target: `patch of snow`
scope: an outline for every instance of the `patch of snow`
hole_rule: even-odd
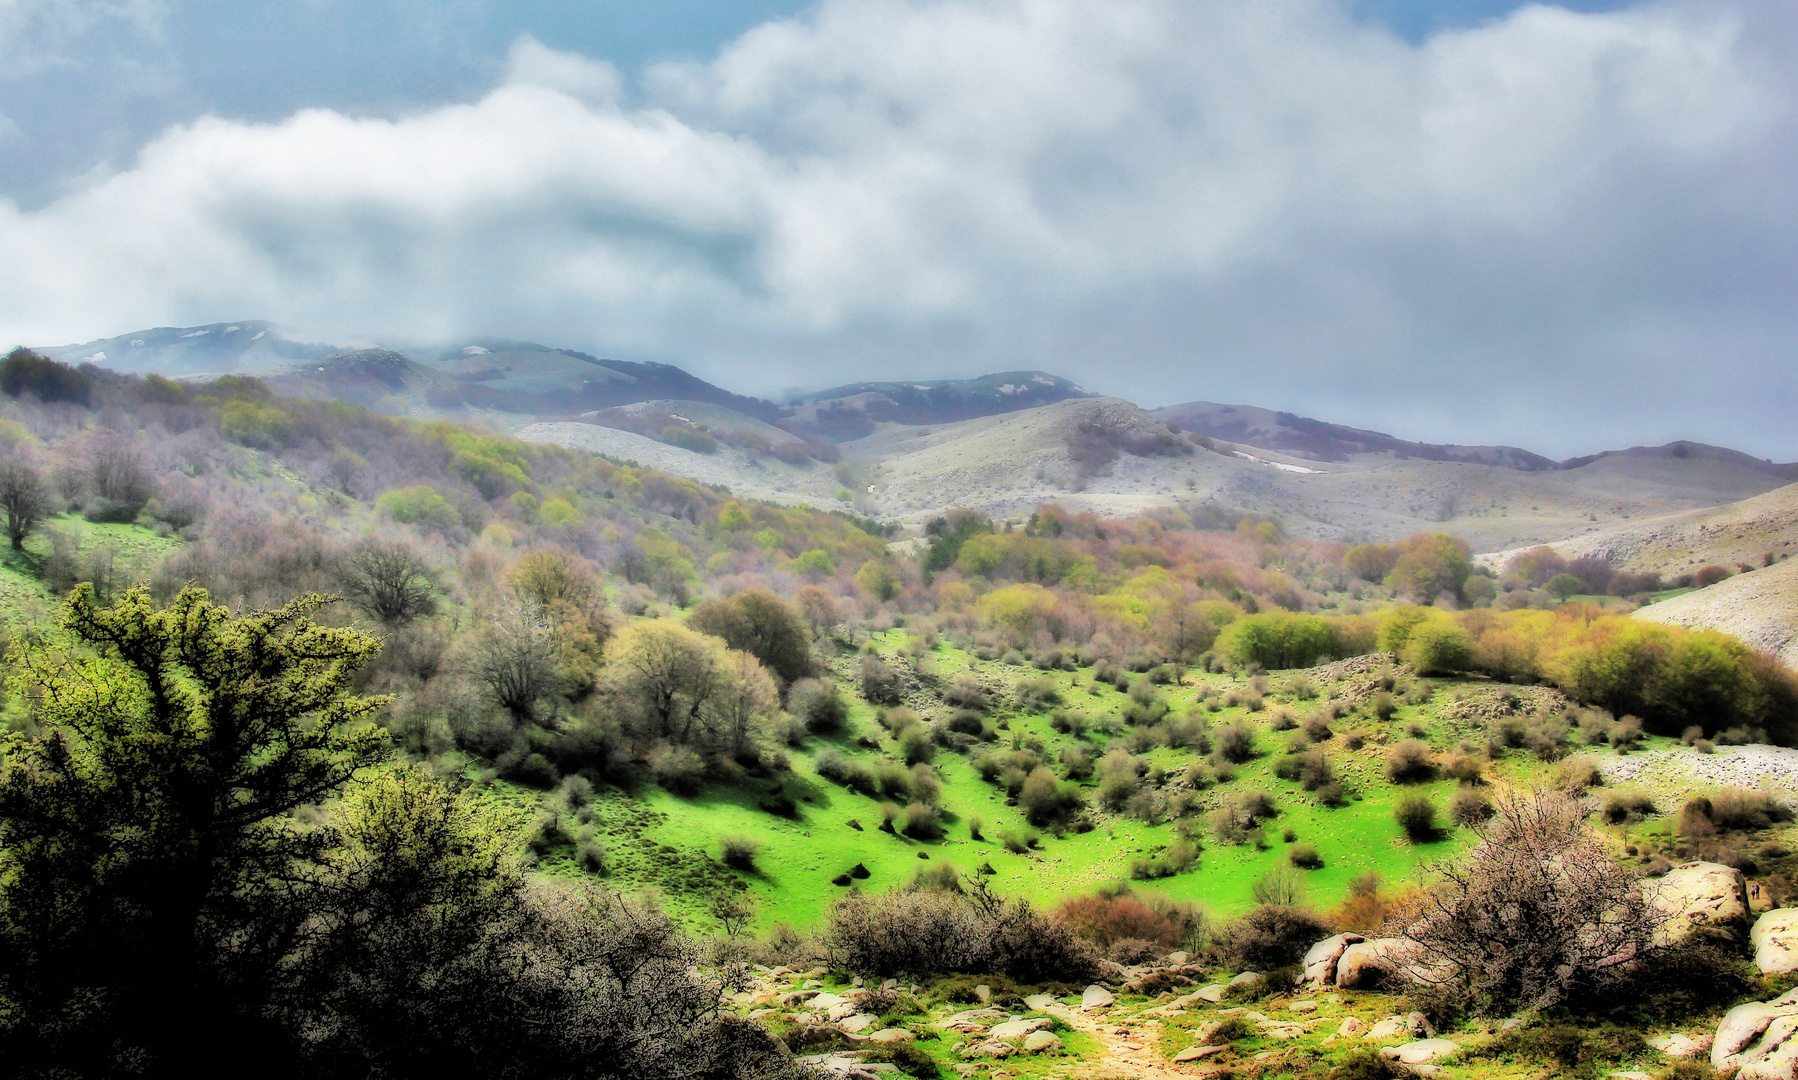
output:
[[[222,333],[230,333],[239,331],[241,327],[236,325],[225,327]]]
[[[181,335],[183,339],[203,336],[210,333],[210,330],[203,329],[188,332]]]
[[[922,384],[913,384],[914,389],[922,391],[927,391],[931,389],[930,385]]]
[[[143,346],[145,343],[143,339],[132,339],[130,343],[133,346]]]
[[[103,362],[107,359],[104,351],[100,351],[85,358],[83,362]]]
[[[265,335],[266,331],[259,331],[250,339],[253,341],[259,339]]]
[[[1032,381],[1039,384],[1050,386],[1055,386],[1055,379],[1040,374],[1033,376]]]
[[[464,347],[462,351],[464,355],[472,356],[479,355],[489,355],[490,351],[483,347],[476,345]]]
[[[1024,392],[1027,388],[1020,385],[1007,383],[1001,385],[997,388],[1000,393],[1010,395]]]
[[[1320,474],[1321,470],[1312,469],[1292,464],[1263,459],[1241,451],[1233,451],[1234,455],[1254,462],[1270,466],[1283,471],[1300,474]]]

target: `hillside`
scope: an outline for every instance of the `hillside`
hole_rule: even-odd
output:
[[[1641,608],[1634,615],[1642,620],[1687,628],[1718,630],[1732,635],[1792,666],[1798,666],[1798,560],[1786,560],[1773,566],[1736,575],[1716,584]]]
[[[1179,503],[1208,502],[1277,516],[1296,534],[1326,538],[1390,538],[1438,528],[1465,536],[1481,550],[1554,540],[1600,521],[1651,516],[1710,506],[1766,491],[1782,482],[1761,470],[1706,456],[1606,457],[1573,469],[1526,470],[1498,465],[1367,454],[1333,463],[1215,441],[1185,453],[1118,453],[1098,469],[1075,459],[1080,424],[1100,418],[1145,436],[1161,427],[1153,416],[1120,399],[1084,399],[941,426],[893,426],[838,447],[875,485],[868,512],[914,524],[960,504],[999,516],[1021,517],[1046,498],[1106,516],[1125,516]]]
[[[1159,408],[1151,414],[1159,420],[1177,423],[1182,429],[1213,438],[1319,461],[1345,462],[1358,455],[1389,454],[1399,459],[1412,457],[1441,461],[1463,461],[1532,471],[1556,468],[1554,461],[1515,447],[1441,445],[1402,440],[1386,434],[1339,425],[1257,407],[1193,402]]]
[[[924,425],[948,423],[1032,408],[1064,400],[1094,396],[1068,380],[1040,371],[1010,371],[966,379],[929,380],[916,382],[862,382],[792,397],[793,413],[784,426],[811,436],[841,441],[865,437],[879,424]]]

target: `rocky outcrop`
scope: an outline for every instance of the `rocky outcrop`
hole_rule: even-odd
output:
[[[1361,943],[1366,940],[1363,936],[1351,933],[1343,933],[1320,941],[1313,945],[1303,958],[1304,978],[1315,985],[1334,983],[1338,963],[1345,949],[1352,945]]]
[[[1785,973],[1798,971],[1798,907],[1767,911],[1756,920],[1750,933],[1750,942],[1754,949],[1755,963],[1763,974]]]
[[[1371,989],[1377,987],[1401,970],[1407,958],[1414,949],[1410,942],[1397,938],[1382,938],[1346,945],[1337,960],[1334,971],[1335,986],[1344,989]]]
[[[1727,1013],[1720,1024],[1711,1048],[1711,1065],[1716,1070],[1734,1069],[1736,1080],[1798,1080],[1798,988],[1770,1002],[1753,1002],[1738,1006]]]
[[[1745,880],[1739,870],[1716,863],[1698,861],[1678,865],[1649,887],[1648,899],[1665,920],[1656,933],[1662,944],[1678,943],[1698,935],[1718,935],[1732,938],[1746,924],[1749,914],[1749,901]]]
[[[1115,1002],[1115,996],[1103,987],[1096,985],[1087,986],[1082,995],[1081,1006],[1083,1010],[1090,1011],[1098,1009],[1111,1007]]]

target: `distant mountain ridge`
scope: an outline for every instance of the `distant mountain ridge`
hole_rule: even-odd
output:
[[[726,390],[671,364],[609,360],[574,350],[497,337],[392,349],[367,342],[311,342],[292,336],[266,320],[245,320],[194,327],[158,327],[91,342],[35,350],[66,363],[92,363],[118,371],[181,378],[237,373],[265,378],[290,394],[333,398],[419,416],[476,418],[507,428],[545,419],[574,419],[631,430],[643,427],[643,418],[615,412],[622,407],[658,401],[678,410],[684,401],[717,409],[706,423],[728,427],[772,425],[812,444],[847,444],[868,438],[884,428],[924,428],[1019,412],[1097,396],[1066,378],[1035,370],[1016,370],[958,379],[859,382],[790,396],[785,404]],[[1385,456],[1395,459],[1488,465],[1528,473],[1597,467],[1621,473],[1673,459],[1689,459],[1787,481],[1798,479],[1798,463],[1782,465],[1723,448],[1685,441],[1599,453],[1560,462],[1518,447],[1426,443],[1264,408],[1195,401],[1148,411],[1145,416],[1193,435],[1318,463],[1342,463]]]

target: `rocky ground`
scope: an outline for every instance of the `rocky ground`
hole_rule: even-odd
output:
[[[1673,808],[1693,794],[1722,786],[1732,786],[1767,792],[1798,809],[1798,748],[1750,745],[1716,748],[1708,753],[1692,748],[1640,752],[1600,758],[1597,764],[1609,786],[1627,785],[1641,788]]]

